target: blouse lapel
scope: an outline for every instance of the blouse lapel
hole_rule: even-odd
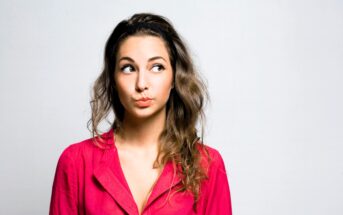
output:
[[[95,168],[93,172],[94,176],[99,182],[103,187],[122,208],[129,214],[138,214],[138,209],[136,204],[131,194],[129,189],[126,185],[125,179],[120,174],[120,166],[119,159],[115,150],[114,143],[113,131],[104,134],[104,136],[107,140],[107,143],[110,149],[105,149],[102,156],[101,160]],[[162,195],[167,192],[171,192],[173,187],[177,185],[181,182],[181,177],[173,170],[176,168],[170,160],[166,164],[151,193],[145,206],[145,208],[149,207],[152,203]],[[168,193],[167,198],[170,197]]]
[[[175,172],[174,171],[175,167],[171,161],[170,161],[166,163],[164,168],[153,189],[149,197],[145,207],[149,207],[156,199],[166,192],[171,192],[173,187],[177,185],[181,180],[180,176]],[[167,199],[171,193],[169,193]]]
[[[93,174],[94,176],[102,186],[112,197],[128,214],[138,214],[138,209],[132,196],[129,190],[124,186],[125,182],[123,178],[119,175],[120,169],[120,164],[116,159],[117,154],[115,152],[115,147],[110,147],[110,149],[105,149],[102,156],[101,160],[94,169]],[[113,139],[113,134],[110,130],[110,132],[105,134],[105,136],[109,145],[114,144]]]

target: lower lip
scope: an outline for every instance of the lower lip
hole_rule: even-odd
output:
[[[145,107],[149,107],[151,104],[152,100],[148,99],[150,100],[139,100],[134,103],[139,107],[144,108]]]

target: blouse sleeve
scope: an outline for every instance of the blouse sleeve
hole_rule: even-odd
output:
[[[232,215],[231,201],[229,185],[224,163],[222,158],[218,151],[215,152],[212,158],[212,163],[209,170],[209,179],[207,187],[206,194],[204,201],[204,214],[214,215]]]
[[[49,215],[78,215],[77,206],[77,189],[76,172],[75,163],[72,156],[71,147],[69,147],[62,153],[58,161],[53,184],[52,188],[52,192],[50,204],[50,208]]]

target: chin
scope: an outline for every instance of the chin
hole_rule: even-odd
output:
[[[156,109],[151,107],[146,107],[148,108],[140,108],[133,110],[130,113],[131,117],[138,119],[148,119],[154,117],[156,117],[161,114],[165,113],[165,108]]]

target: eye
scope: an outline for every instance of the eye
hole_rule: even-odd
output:
[[[134,71],[134,67],[131,65],[125,65],[121,67],[120,70],[124,73],[130,73]]]
[[[163,65],[159,64],[155,64],[154,66],[153,64],[152,71],[155,72],[160,72],[166,69],[165,68]]]

